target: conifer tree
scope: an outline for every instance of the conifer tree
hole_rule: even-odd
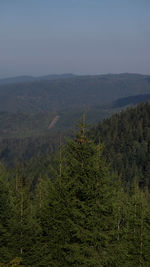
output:
[[[62,166],[62,156],[61,158],[62,150],[60,143],[59,154],[58,159],[53,159],[53,163],[56,168],[49,166],[51,175],[51,177],[43,177],[39,182],[36,192],[36,214],[39,230],[38,234],[34,248],[34,264],[37,266],[64,266],[63,261],[61,257],[61,243],[63,242],[65,233],[63,226],[64,218],[62,217],[64,209],[63,204],[60,197],[61,172]],[[58,184],[53,181],[57,179],[55,178],[58,177]]]
[[[64,266],[62,260],[60,262],[60,256],[61,252],[60,251],[61,243],[65,234],[63,227],[63,222],[62,213],[63,209],[59,194],[55,187],[55,185],[48,177],[42,181],[41,187],[43,196],[41,200],[41,205],[39,208],[37,205],[37,220],[39,229],[38,234],[34,248],[34,257],[33,262],[35,266]],[[39,193],[39,190],[36,191]]]
[[[127,208],[129,200],[128,194],[124,191],[120,177],[117,177],[117,175],[115,175],[114,186],[114,197],[113,201],[114,213],[113,221],[114,223],[113,238],[112,245],[112,249],[110,249],[110,252],[112,256],[112,260],[113,264],[112,266],[128,266],[126,262],[127,257],[128,253],[128,245],[126,241],[126,224],[127,212]]]
[[[12,196],[11,192],[9,188],[8,181],[8,175],[5,169],[1,163],[0,165],[0,262],[6,263],[10,261],[13,257],[12,248],[13,247],[12,240],[12,236],[13,218],[13,207]]]
[[[92,141],[87,138],[84,118],[79,127],[79,130],[75,137],[75,140],[69,140],[65,152],[65,164],[64,171],[62,171],[61,192],[61,198],[64,205],[64,222],[66,232],[65,235],[65,242],[62,248],[65,260],[65,266],[110,266],[112,260],[109,254],[110,246],[112,238],[112,232],[114,228],[113,221],[112,189],[112,182],[105,162],[102,157],[102,147],[99,143],[97,147]]]
[[[149,266],[150,260],[148,249],[150,246],[150,237],[149,233],[150,229],[150,213],[149,198],[149,194],[148,194],[140,189],[136,181],[134,181],[133,189],[132,192],[128,208],[127,227],[126,232],[127,230],[127,235],[128,255],[127,259],[128,263],[128,266]]]
[[[29,191],[29,187],[24,178],[22,172],[20,175],[19,172],[16,178],[16,182],[17,186],[15,188],[13,200],[14,204],[14,211],[13,230],[12,235],[13,233],[13,241],[14,245],[13,250],[14,258],[19,257],[17,258],[22,258],[23,262],[23,264],[30,264],[29,260],[31,252],[32,247],[35,241],[35,234],[36,230],[35,215],[31,201],[31,196]]]

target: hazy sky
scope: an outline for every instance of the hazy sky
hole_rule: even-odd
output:
[[[150,0],[0,0],[0,78],[9,76],[26,75],[38,75],[59,73],[92,74],[110,73],[131,72],[150,74]]]

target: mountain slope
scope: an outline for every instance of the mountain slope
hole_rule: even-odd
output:
[[[104,144],[104,153],[107,159],[107,161],[111,163],[113,170],[119,173],[122,177],[123,181],[126,181],[126,183],[130,183],[134,178],[137,178],[141,186],[145,186],[146,185],[150,187],[150,102],[149,102],[138,105],[138,106],[134,108],[130,108],[125,111],[123,111],[119,114],[115,114],[110,118],[105,120],[93,129],[92,134],[95,138],[98,143],[99,137]]]
[[[24,76],[10,77],[2,79],[0,79],[0,85],[3,84],[1,85],[8,84],[13,84],[20,83],[29,82],[41,80],[49,80],[56,79],[69,78],[74,76],[76,76],[70,73],[66,73],[68,74],[63,74],[59,75],[55,74],[42,76],[37,77],[31,76]]]
[[[150,94],[145,94],[143,95],[129,96],[129,97],[117,99],[117,100],[113,102],[112,107],[115,108],[122,108],[126,106],[132,105],[136,105],[142,102],[146,102],[146,101],[150,100]]]
[[[23,83],[4,85],[0,85],[0,111],[21,112],[48,112],[46,111],[55,112],[64,109],[71,109],[69,108],[79,109],[79,108],[83,110],[85,106],[89,107],[97,105],[103,105],[110,102],[114,101],[120,98],[137,95],[150,94],[150,85],[149,76],[134,74],[122,74],[118,75],[110,75],[88,76],[80,76],[62,79],[51,80],[35,81],[28,83]]]

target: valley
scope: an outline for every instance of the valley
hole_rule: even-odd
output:
[[[40,150],[40,144],[45,142],[50,141],[49,148],[58,146],[59,135],[65,136],[70,136],[76,124],[82,116],[82,114],[85,110],[87,124],[94,125],[116,113],[129,107],[134,106],[142,102],[150,100],[150,87],[149,76],[134,74],[102,75],[96,76],[76,76],[65,74],[64,78],[60,77],[56,77],[47,76],[47,79],[41,78],[41,80],[25,81],[22,77],[12,80],[15,82],[10,84],[11,79],[5,80],[5,82],[0,80],[0,140],[1,144],[0,157],[1,161],[12,166],[16,161],[29,160],[36,154],[36,148],[39,153],[43,155],[45,153],[43,149]],[[30,144],[30,152],[27,152],[28,144]]]

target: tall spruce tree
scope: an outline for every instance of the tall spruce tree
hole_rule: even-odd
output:
[[[60,189],[60,196],[64,205],[64,217],[62,216],[64,220],[65,238],[65,242],[62,247],[63,254],[63,259],[65,259],[65,266],[110,266],[112,263],[112,258],[110,254],[111,244],[114,229],[113,220],[113,206],[112,202],[113,198],[112,181],[107,167],[102,155],[102,145],[100,144],[96,146],[92,141],[87,138],[86,128],[84,118],[79,126],[79,130],[75,136],[75,140],[69,140],[65,150],[65,166],[63,166]]]

